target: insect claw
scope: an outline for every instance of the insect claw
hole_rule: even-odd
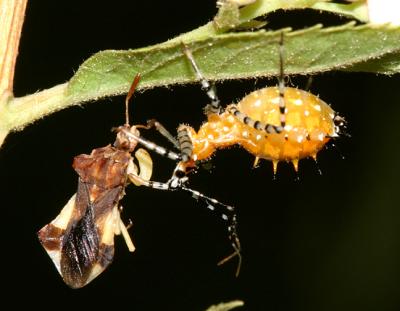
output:
[[[128,222],[129,223],[125,226],[128,231],[133,225],[133,223],[131,219],[129,217]]]

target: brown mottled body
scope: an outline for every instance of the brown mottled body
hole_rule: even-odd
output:
[[[83,287],[101,273],[112,261],[114,254],[114,235],[122,234],[130,252],[134,252],[135,248],[126,228],[121,219],[119,202],[124,195],[128,179],[137,186],[147,184],[151,177],[152,171],[152,160],[147,151],[141,148],[137,149],[133,157],[131,153],[136,149],[140,135],[138,128],[142,125],[129,126],[129,100],[133,94],[140,80],[140,74],[136,74],[127,95],[125,102],[125,124],[113,130],[117,133],[114,144],[92,150],[91,155],[81,154],[74,158],[73,167],[79,175],[78,189],[61,211],[59,215],[49,224],[43,227],[38,233],[39,240],[52,260],[66,284],[73,288]],[[132,161],[136,158],[139,167]]]
[[[79,288],[86,285],[103,271],[112,261],[114,254],[114,235],[122,234],[129,250],[133,252],[135,248],[125,226],[121,220],[119,202],[124,195],[128,179],[138,187],[149,181],[152,173],[152,160],[146,150],[140,148],[136,151],[134,156],[138,162],[139,168],[134,164],[131,153],[136,149],[140,132],[136,129],[143,126],[129,126],[128,103],[141,77],[137,74],[132,83],[125,101],[126,109],[125,124],[115,129],[117,134],[114,144],[92,150],[91,155],[81,154],[74,158],[73,167],[79,175],[78,189],[56,218],[49,224],[43,227],[38,233],[39,240],[49,255],[66,284],[73,288]]]
[[[104,270],[112,261],[114,253],[114,244],[113,240],[115,227],[119,225],[119,218],[118,203],[123,196],[126,182],[128,165],[132,157],[128,151],[123,151],[109,145],[105,147],[93,150],[90,155],[83,154],[74,158],[73,166],[79,175],[79,181],[77,193],[66,207],[65,213],[60,215],[64,223],[60,227],[60,219],[56,220],[42,228],[38,234],[41,243],[48,252],[58,253],[58,258],[51,256],[64,280],[70,287],[77,288],[84,286]]]

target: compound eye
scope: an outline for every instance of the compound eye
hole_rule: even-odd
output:
[[[183,170],[178,169],[175,173],[176,174],[174,175],[180,179],[184,177],[185,177],[186,174],[185,173]]]

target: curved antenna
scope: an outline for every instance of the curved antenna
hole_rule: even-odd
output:
[[[125,121],[125,125],[129,125],[130,124],[129,119],[129,102],[134,93],[137,86],[139,82],[141,77],[140,73],[137,73],[131,85],[126,97],[125,102],[125,116],[126,120]]]

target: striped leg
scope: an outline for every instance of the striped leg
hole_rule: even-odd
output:
[[[174,152],[160,146],[148,140],[147,140],[140,136],[136,135],[128,130],[124,130],[124,134],[125,134],[132,139],[135,140],[142,145],[148,149],[153,151],[174,161],[181,160],[181,156],[178,154]]]
[[[280,62],[278,83],[279,99],[280,122],[280,126],[265,123],[255,120],[251,118],[245,114],[239,111],[235,105],[231,105],[227,107],[227,111],[232,114],[242,122],[247,125],[256,129],[265,131],[267,134],[280,133],[283,131],[286,123],[286,117],[287,109],[285,103],[284,92],[285,94],[284,73],[284,34],[285,33],[281,32],[279,46],[279,58]]]
[[[164,183],[146,180],[135,174],[128,174],[129,178],[134,184],[138,184],[160,190],[167,190],[171,191],[180,189],[191,194],[195,199],[199,199],[207,204],[207,208],[219,214],[223,220],[227,223],[228,233],[234,252],[220,261],[217,265],[221,265],[233,258],[237,256],[238,258],[238,266],[236,272],[236,277],[239,274],[242,260],[241,257],[241,247],[239,238],[237,232],[237,218],[234,207],[220,202],[214,198],[209,197],[197,191],[183,185],[187,181],[187,177],[181,178],[175,175],[171,178],[168,182]]]
[[[238,258],[238,263],[235,275],[238,277],[240,270],[242,261],[241,252],[241,246],[239,238],[237,232],[237,216],[235,212],[235,208],[232,206],[224,204],[213,198],[211,198],[195,190],[181,186],[180,188],[185,191],[190,192],[195,199],[201,199],[207,204],[207,208],[214,212],[219,213],[221,217],[227,224],[229,239],[234,250],[234,252],[228,256],[219,261],[217,265],[222,265],[231,259],[237,256]]]
[[[286,112],[287,112],[285,103],[284,94],[285,90],[284,79],[284,34],[285,33],[281,32],[279,46],[280,71],[279,76],[279,86],[278,84],[279,92],[279,101],[280,117],[281,127],[284,128],[286,123]]]
[[[270,124],[264,123],[260,121],[257,121],[251,118],[245,114],[239,111],[236,105],[229,105],[226,110],[233,115],[238,119],[245,124],[258,130],[262,130],[266,132],[267,134],[280,133],[284,130],[283,126],[277,126]]]
[[[181,125],[178,130],[178,147],[181,151],[180,154],[175,153],[148,140],[127,130],[123,130],[126,135],[140,144],[146,148],[159,154],[172,160],[177,161],[181,161],[185,163],[191,159],[192,151],[192,145],[190,136],[188,135],[187,126]],[[184,169],[182,166],[178,165],[174,173],[175,180],[183,180],[187,172],[185,167]]]
[[[184,125],[180,125],[178,128],[177,135],[179,144],[179,148],[181,153],[180,155],[183,162],[187,162],[191,159],[193,151],[193,146],[192,141],[189,135],[188,128],[188,127]]]
[[[179,144],[177,140],[175,138],[161,123],[154,119],[151,119],[147,121],[147,126],[143,126],[144,128],[149,129],[153,128],[154,127],[160,134],[166,138],[178,149],[179,149]]]
[[[161,123],[154,119],[152,119],[147,121],[147,126],[137,126],[135,127],[149,129],[153,127],[162,135],[168,139],[176,148],[180,150],[180,155],[176,154],[176,153],[166,149],[130,132],[127,132],[127,135],[131,137],[147,148],[156,152],[173,160],[182,160],[183,162],[187,162],[191,159],[193,147],[191,139],[188,133],[187,126],[183,125],[180,125],[177,132],[177,141],[173,136]]]
[[[202,74],[194,58],[192,53],[187,45],[182,42],[182,49],[188,60],[190,61],[191,65],[195,72],[196,76],[200,81],[202,89],[206,92],[208,96],[211,101],[211,103],[205,107],[205,113],[207,114],[214,113],[219,114],[222,110],[220,105],[220,101],[218,97],[216,92],[216,88],[214,83],[210,83]]]

